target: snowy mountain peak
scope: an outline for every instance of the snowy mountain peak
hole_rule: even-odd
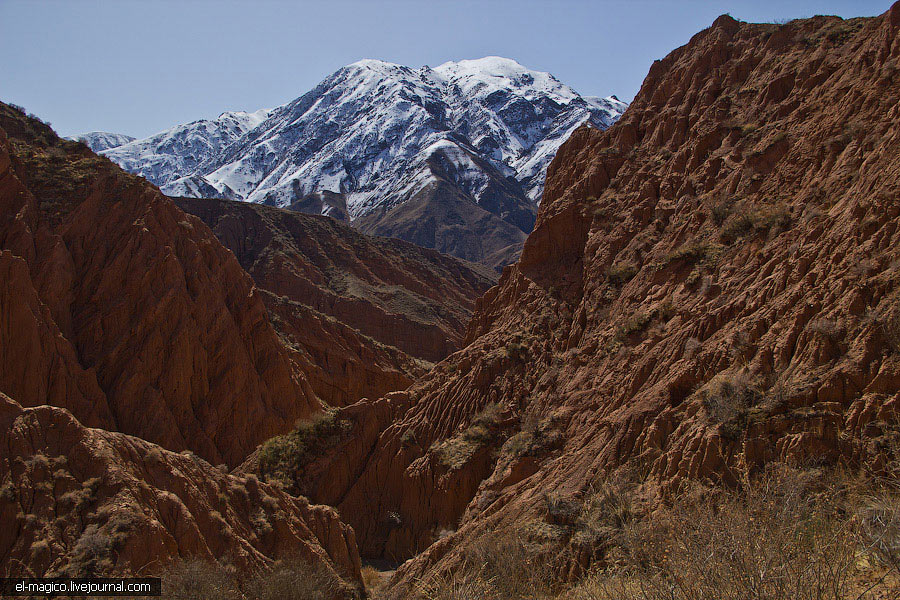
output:
[[[177,126],[141,140],[136,140],[99,152],[127,170],[140,175],[160,186],[194,174],[200,164],[209,159],[267,119],[272,110],[262,109],[255,112],[235,111],[222,113],[215,119],[209,120],[203,119]],[[224,190],[220,190],[220,195],[225,196]],[[218,189],[218,186],[205,189]]]
[[[214,120],[197,121],[103,152],[130,171],[144,175],[171,196],[213,195],[275,205],[303,207],[326,206],[315,199],[327,193],[358,226],[389,235],[396,235],[473,260],[482,259],[459,248],[473,246],[456,239],[437,239],[433,225],[396,213],[401,206],[441,201],[452,201],[466,215],[482,214],[481,226],[494,218],[494,227],[516,230],[503,238],[506,244],[530,231],[542,190],[546,169],[559,147],[577,127],[585,123],[604,129],[615,121],[626,106],[614,99],[583,97],[548,73],[532,70],[511,59],[493,56],[415,69],[381,60],[363,59],[339,69],[306,94],[282,106],[253,113],[227,111]],[[420,238],[421,231],[431,231],[431,239]]]
[[[343,69],[352,70],[362,70],[366,69],[381,72],[390,72],[398,70],[408,69],[409,68],[398,64],[378,59],[361,59],[344,67]]]
[[[446,62],[433,70],[450,83],[458,85],[463,93],[485,96],[497,91],[514,90],[525,90],[531,93],[531,97],[545,95],[562,104],[567,104],[579,96],[574,90],[558,81],[554,76],[549,73],[529,69],[514,60],[496,56],[488,56],[483,58]]]

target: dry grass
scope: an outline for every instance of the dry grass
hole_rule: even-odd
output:
[[[510,534],[486,536],[468,547],[463,562],[451,571],[430,576],[420,584],[420,596],[428,600],[500,599],[617,600],[821,600],[895,598],[900,587],[900,491],[896,486],[850,478],[835,471],[799,470],[777,465],[739,491],[697,487],[685,490],[676,500],[650,513],[636,511],[628,485],[604,485],[579,499],[546,496],[547,521],[543,547],[532,523]],[[565,579],[574,571],[559,568],[565,555],[571,556],[590,556],[592,563],[581,577]],[[594,552],[584,553],[593,544]]]
[[[485,446],[498,441],[499,430],[503,416],[501,407],[495,403],[490,403],[476,415],[468,427],[454,436],[434,445],[430,450],[436,453],[442,464],[451,470],[461,468],[480,449]]]
[[[334,575],[315,568],[300,560],[280,562],[270,569],[254,577],[238,581],[231,573],[218,563],[194,559],[173,564],[163,574],[163,598],[170,600],[209,600],[214,599],[239,600],[331,600],[337,598],[355,598],[359,596],[356,590]]]
[[[419,583],[419,597],[428,600],[500,600],[551,597],[553,583],[545,557],[536,552],[526,535],[521,531],[503,535],[486,535],[470,546],[462,565],[449,571],[433,574]]]
[[[205,600],[213,598],[220,598],[224,600],[236,599],[240,597],[239,591],[225,570],[219,564],[198,560],[189,560],[172,565],[163,575],[163,598],[170,600]]]
[[[351,590],[341,581],[334,576],[312,568],[301,562],[295,561],[279,564],[271,571],[260,575],[244,586],[244,593],[250,600],[329,600],[336,597],[349,597],[353,595]]]
[[[385,577],[378,570],[371,566],[367,565],[361,568],[361,576],[365,589],[369,595],[379,592],[377,591],[382,588],[385,582]]]
[[[753,598],[777,600],[836,600],[848,598],[875,598],[891,589],[900,573],[891,561],[896,555],[897,532],[881,535],[896,526],[896,495],[879,496],[880,509],[869,508],[873,498],[848,498],[840,485],[811,490],[810,481],[796,475],[783,479],[770,479],[742,494],[715,492],[700,500],[682,500],[627,531],[623,564],[613,571],[597,572],[579,585],[569,596],[574,600],[723,600]],[[873,559],[889,563],[887,567],[874,568],[867,578],[860,565],[872,564]],[[869,521],[854,518],[853,506],[871,516]],[[887,548],[887,560],[879,559],[881,548]]]

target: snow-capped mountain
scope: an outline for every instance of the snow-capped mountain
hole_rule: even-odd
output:
[[[117,147],[135,140],[134,137],[123,134],[95,131],[76,136],[72,136],[65,138],[74,141],[81,141],[88,145],[92,151],[99,153],[104,150]]]
[[[135,173],[162,187],[180,178],[187,178],[183,185],[190,190],[206,192],[216,190],[216,196],[233,197],[222,187],[213,188],[204,187],[202,177],[195,177],[198,166],[216,155],[266,119],[271,111],[263,109],[252,113],[240,111],[226,112],[211,120],[200,120],[177,126],[144,139],[137,140],[100,152],[129,171]]]
[[[583,122],[605,129],[618,118],[627,106],[615,98],[583,97],[548,73],[530,70],[507,58],[489,57],[415,69],[378,60],[362,60],[338,70],[305,95],[285,105],[257,113],[225,113],[216,120],[191,123],[103,152],[126,169],[149,178],[171,196],[218,196],[307,210],[314,208],[338,218],[348,218],[366,232],[397,236],[472,260],[499,264],[516,253],[503,250],[520,244],[533,225],[547,167],[561,144]],[[489,234],[491,243],[470,240],[472,227]],[[319,201],[329,191],[329,202]]]

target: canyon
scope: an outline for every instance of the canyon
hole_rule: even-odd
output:
[[[878,18],[815,17],[780,24],[746,24],[726,15],[653,64],[638,94],[614,125],[573,127],[556,151],[538,187],[518,181],[513,206],[538,207],[519,256],[506,240],[454,256],[365,232],[396,233],[396,222],[410,223],[405,239],[449,252],[454,246],[418,238],[411,225],[441,214],[437,221],[467,210],[457,182],[417,205],[412,194],[389,232],[360,222],[397,207],[349,202],[345,190],[306,189],[303,184],[266,187],[269,203],[185,197],[184,190],[210,191],[176,178],[162,189],[125,171],[79,142],[61,140],[44,124],[0,103],[0,514],[11,526],[0,536],[0,562],[6,572],[25,564],[32,574],[159,573],[185,557],[227,564],[236,579],[249,578],[297,558],[334,584],[329,593],[335,598],[533,597],[495,593],[499,582],[488,577],[476,593],[463,575],[498,540],[515,539],[522,564],[509,568],[550,569],[556,598],[596,597],[577,594],[587,577],[618,576],[623,540],[640,518],[659,520],[682,501],[698,506],[717,493],[744,492],[774,473],[791,472],[793,493],[821,500],[824,478],[852,496],[845,482],[866,477],[895,483],[900,474],[900,2]],[[262,140],[272,128],[252,124],[306,113],[333,85],[269,114],[243,114],[232,132],[236,140]],[[427,76],[396,65],[364,60],[333,77],[361,77],[374,86]],[[880,575],[868,557],[851,568],[876,579],[871,588],[886,599],[900,586],[900,571]],[[364,577],[371,564],[391,565],[376,592]],[[462,89],[469,64],[435,68],[443,79],[457,78]],[[263,189],[228,185],[244,201]],[[429,155],[434,175],[455,167]],[[896,485],[883,515],[897,514]],[[605,521],[585,527],[585,516],[601,512]],[[287,210],[304,202],[317,216]],[[220,192],[221,175],[201,182]]]

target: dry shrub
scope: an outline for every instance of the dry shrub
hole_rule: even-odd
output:
[[[900,354],[900,308],[895,308],[886,312],[880,320],[881,330],[891,350],[895,353]]]
[[[260,575],[252,580],[245,587],[244,592],[249,600],[330,600],[337,597],[348,597],[352,595],[346,584],[333,575],[313,567],[302,561],[293,561],[279,564],[273,569]]]
[[[734,438],[743,427],[747,411],[761,401],[762,397],[760,382],[745,371],[723,372],[718,374],[697,393],[712,423],[721,424],[721,432],[728,437]]]
[[[845,335],[845,330],[839,322],[830,319],[821,318],[812,320],[809,324],[809,329],[815,334],[827,339],[832,342],[836,343],[842,340]]]
[[[162,576],[163,598],[170,600],[206,600],[214,598],[226,600],[236,600],[240,598],[240,594],[227,572],[218,563],[194,559],[176,563],[170,566]]]
[[[867,498],[858,511],[859,533],[861,543],[863,547],[870,548],[875,559],[885,565],[900,573],[900,498],[895,494],[881,494]]]
[[[783,470],[779,475],[770,475],[743,493],[721,491],[682,497],[672,506],[626,529],[624,537],[625,565],[594,574],[566,596],[574,600],[739,600],[750,598],[773,600],[837,600],[847,598],[876,598],[887,591],[900,573],[895,564],[899,522],[896,495],[880,496],[879,503],[853,497],[844,485],[824,484],[825,479],[814,474]],[[895,570],[876,573],[862,584],[860,566],[878,557]],[[864,509],[865,518],[857,519],[846,509],[854,504],[875,507]]]

